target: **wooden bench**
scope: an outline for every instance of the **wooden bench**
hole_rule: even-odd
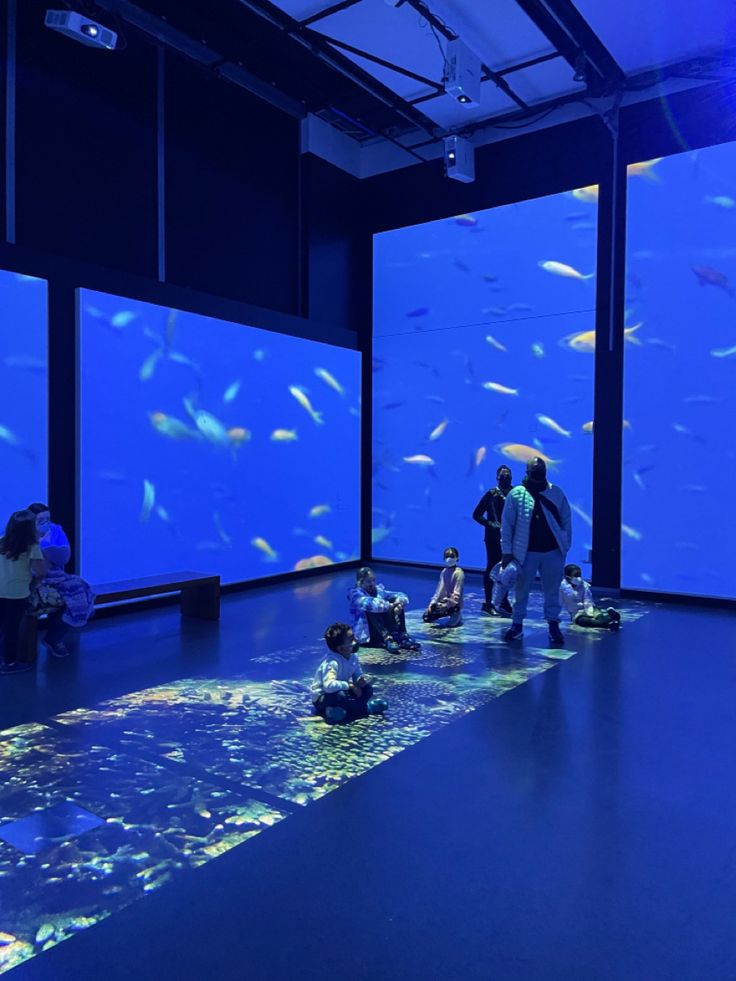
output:
[[[180,611],[182,616],[211,620],[220,619],[220,576],[187,571],[132,580],[100,584],[92,587],[95,593],[95,606],[175,592],[180,592]],[[23,618],[19,638],[19,660],[33,663],[36,659],[38,639],[38,616],[29,615]]]

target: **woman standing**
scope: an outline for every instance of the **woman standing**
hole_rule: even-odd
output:
[[[512,474],[509,466],[501,465],[496,472],[497,486],[485,493],[473,512],[472,518],[484,527],[487,562],[484,578],[485,601],[481,608],[482,612],[494,616],[511,616],[512,610],[507,596],[498,610],[493,606],[492,597],[493,582],[491,580],[491,570],[502,558],[501,541],[501,518],[506,498],[512,487]]]
[[[40,545],[47,568],[45,577],[34,589],[31,596],[31,606],[37,612],[48,612],[48,628],[43,642],[54,657],[65,657],[70,654],[64,642],[70,627],[83,627],[94,612],[94,595],[88,583],[80,577],[66,572],[65,567],[71,556],[69,541],[61,525],[52,523],[48,504],[34,503],[27,508],[34,516]]]
[[[8,522],[3,536],[0,540],[0,626],[3,636],[2,659],[0,663],[0,674],[13,674],[29,670],[32,665],[17,661],[18,636],[22,618],[25,612],[33,576],[43,577],[46,571],[46,565],[39,546],[35,515],[28,510],[13,512]]]

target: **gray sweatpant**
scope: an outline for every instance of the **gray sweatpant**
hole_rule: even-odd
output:
[[[544,618],[548,621],[558,621],[560,614],[559,590],[565,563],[565,558],[560,550],[557,548],[549,552],[528,552],[517,576],[515,591],[515,602],[513,608],[513,622],[521,625],[526,615],[529,595],[536,573],[540,572],[544,596]]]

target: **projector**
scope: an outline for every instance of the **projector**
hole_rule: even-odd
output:
[[[44,25],[90,47],[109,50],[115,49],[117,41],[117,33],[79,13],[69,10],[47,10]]]
[[[466,107],[479,107],[481,97],[481,60],[459,38],[448,42],[446,51],[445,92],[455,98],[458,103]]]
[[[474,145],[468,140],[455,135],[444,138],[444,153],[445,173],[447,177],[465,183],[473,182],[475,178],[474,157]]]

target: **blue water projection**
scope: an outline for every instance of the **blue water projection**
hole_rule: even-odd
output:
[[[80,505],[82,574],[95,583],[188,570],[217,573],[228,583],[345,561],[359,555],[360,459],[360,355],[355,351],[84,289],[79,294],[81,378],[81,460]]]
[[[48,452],[47,285],[45,280],[7,271],[0,271],[0,304],[3,314],[0,324],[0,444],[0,518],[0,535],[10,514],[34,501],[45,501],[47,497],[47,460]]]
[[[644,167],[643,181],[630,176],[628,192],[627,302],[631,324],[640,323],[640,345],[626,345],[625,376],[625,415],[631,426],[625,432],[623,487],[622,586],[713,597],[736,597],[736,570],[732,564],[736,543],[736,524],[732,517],[736,458],[733,436],[736,399],[736,142],[666,158]]]
[[[374,344],[373,549],[375,557],[422,562],[441,560],[443,547],[456,544],[467,567],[485,565],[483,530],[470,517],[483,492],[494,485],[499,464],[510,464],[515,484],[521,481],[528,457],[543,454],[549,461],[550,480],[564,488],[573,508],[573,544],[569,558],[584,564],[592,546],[592,448],[595,334],[595,285],[598,188],[591,187],[383,233],[374,238]]]

